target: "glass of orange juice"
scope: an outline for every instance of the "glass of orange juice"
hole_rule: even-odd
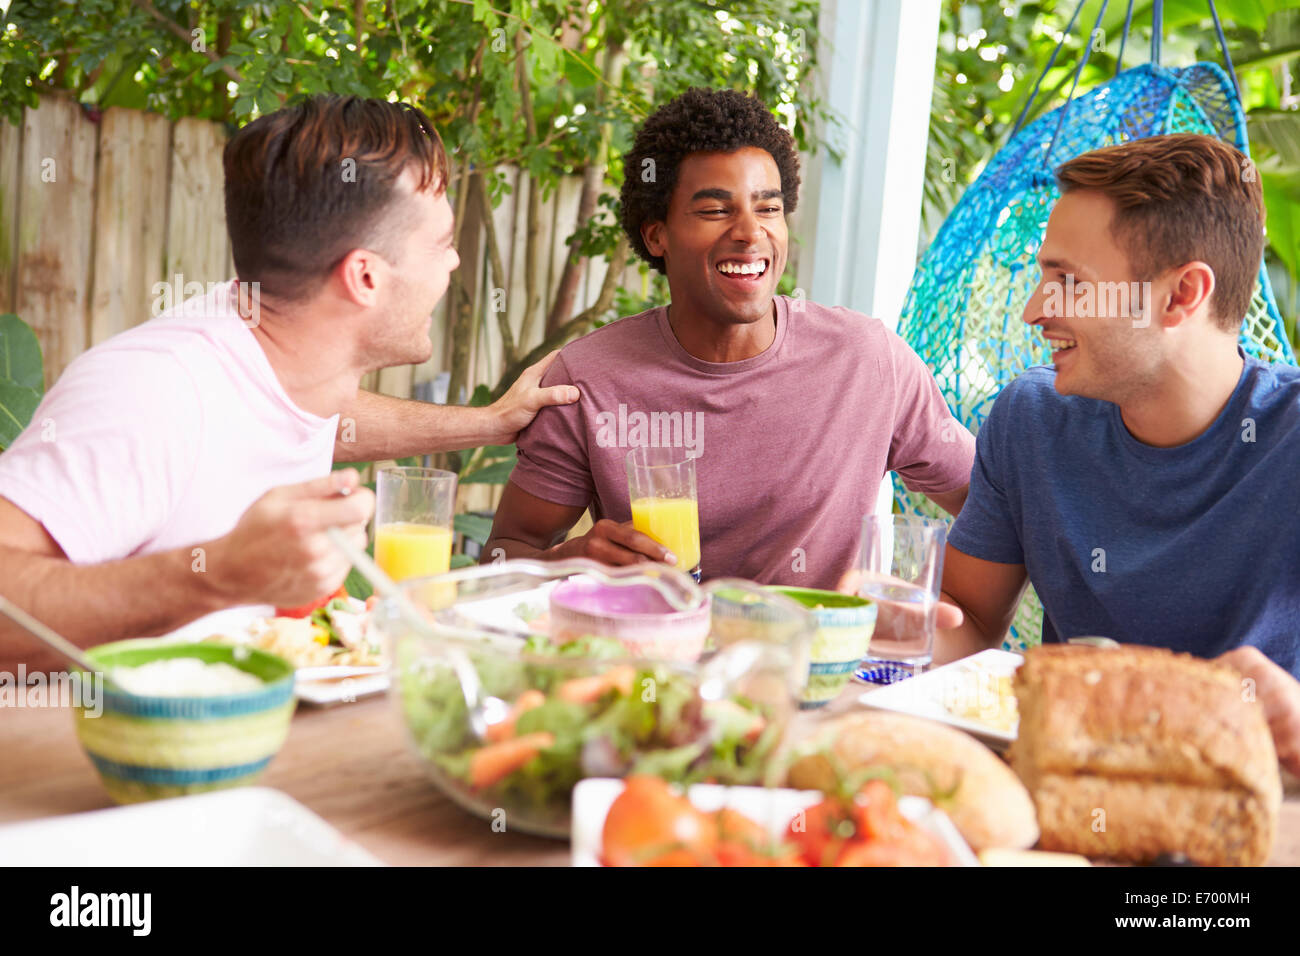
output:
[[[628,453],[626,460],[632,516],[634,528],[661,543],[675,556],[677,568],[690,574],[698,582],[701,577],[701,553],[695,460],[682,449],[639,447]]]
[[[374,558],[377,564],[395,581],[446,573],[449,569],[453,536],[452,523],[456,494],[456,474],[447,471],[416,467],[388,467],[377,473]]]

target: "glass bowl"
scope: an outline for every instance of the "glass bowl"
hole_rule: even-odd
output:
[[[387,642],[393,669],[392,696],[404,720],[412,746],[436,786],[464,808],[507,829],[568,838],[571,791],[580,779],[649,772],[675,782],[773,785],[776,754],[805,682],[814,621],[808,611],[784,596],[734,578],[701,586],[673,567],[653,565],[612,568],[579,559],[561,562],[509,561],[406,582],[400,588],[424,620],[409,621],[392,598],[378,604],[375,621]],[[786,625],[745,631],[732,626],[711,635],[712,649],[693,660],[641,657],[615,635],[588,633],[558,645],[547,634],[548,592],[563,581],[593,580],[608,587],[652,588],[664,599],[666,614],[688,614],[710,606],[710,593],[720,588],[751,595]]]

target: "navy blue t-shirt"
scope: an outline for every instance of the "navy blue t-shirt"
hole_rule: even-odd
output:
[[[1056,393],[1053,368],[1032,367],[1000,393],[977,437],[977,453],[968,497],[947,541],[965,554],[995,562],[1023,564],[1045,610],[1043,640],[1092,634],[1211,657],[1241,645],[1251,645],[1300,678],[1300,370],[1247,358],[1241,378],[1223,411],[1207,430],[1185,445],[1163,449],[1141,443],[1128,432],[1115,403]]]

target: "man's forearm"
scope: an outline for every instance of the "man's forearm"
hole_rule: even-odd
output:
[[[183,549],[92,565],[75,565],[65,559],[38,555],[0,546],[0,593],[36,618],[80,646],[87,647],[119,639],[163,634],[232,603],[206,575],[206,553],[193,554],[195,549]],[[6,618],[0,616],[0,640],[11,652],[30,646],[35,650],[35,639]]]
[[[974,654],[992,647],[1000,646],[1003,634],[999,634],[991,637],[986,633],[988,629],[973,617],[967,608],[962,607],[963,617],[962,624],[957,628],[937,630],[933,654],[933,665],[945,664]],[[960,607],[959,603],[946,593],[941,593],[940,599]]]
[[[505,443],[513,439],[513,435],[503,427],[498,414],[489,408],[432,404],[359,390],[355,400],[341,411],[334,457],[335,462],[372,461],[391,459]]]
[[[511,559],[556,560],[571,556],[575,549],[568,547],[569,542],[562,540],[551,546],[542,546],[511,537],[491,537],[483,547],[479,563],[490,563],[498,558]]]

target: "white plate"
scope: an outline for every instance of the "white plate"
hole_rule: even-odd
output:
[[[390,678],[383,668],[367,668],[368,674],[347,676],[346,672],[357,669],[347,667],[323,668],[300,669],[299,674],[304,670],[319,671],[337,670],[345,672],[345,677],[321,680],[303,680],[299,677],[295,682],[295,694],[301,703],[316,706],[325,706],[342,703],[348,703],[385,692],[390,685]]]
[[[245,787],[78,814],[58,816],[0,827],[0,865],[16,866],[380,866],[384,864],[288,795],[267,787]]]
[[[551,581],[535,587],[504,595],[456,604],[455,610],[458,614],[489,629],[514,634],[521,633],[525,634],[545,629],[545,617],[549,611],[549,593],[558,585],[559,581]],[[522,609],[527,609],[527,618],[518,612]]]
[[[945,707],[945,702],[970,689],[970,672],[975,672],[977,682],[982,675],[989,675],[986,679],[1012,675],[1024,660],[1022,655],[998,649],[989,649],[963,659],[936,668],[919,676],[903,680],[863,694],[858,701],[867,706],[932,719],[963,730],[996,747],[1005,747],[1015,740],[1018,722],[1008,731],[971,719],[956,716]],[[996,706],[996,701],[991,697],[987,706]],[[992,690],[984,685],[988,694]]]
[[[774,838],[783,833],[798,810],[809,808],[824,799],[820,791],[700,784],[688,787],[687,794],[692,804],[707,813],[726,807],[738,811],[766,828]],[[573,791],[572,806],[572,865],[577,866],[599,866],[604,823],[610,807],[624,787],[623,779],[589,778],[579,782]],[[979,866],[978,861],[947,815],[922,797],[905,796],[899,799],[899,808],[903,815],[938,837],[960,866]]]
[[[389,686],[389,679],[384,666],[321,665],[297,668],[295,672],[295,696],[306,705],[324,706],[353,701],[383,693]],[[274,615],[274,607],[249,606],[229,609],[209,616],[155,640],[162,642],[200,641],[215,634],[222,634],[237,643],[250,641],[249,628],[252,623]],[[363,603],[354,597],[351,601],[355,610],[361,610]]]

